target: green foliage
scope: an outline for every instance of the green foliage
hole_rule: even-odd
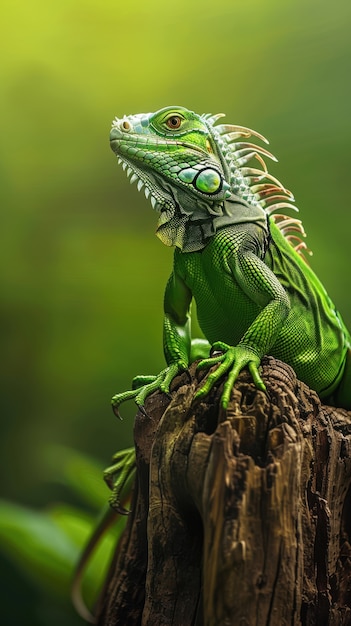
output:
[[[43,588],[45,592],[67,596],[72,573],[79,554],[79,547],[72,537],[72,528],[75,528],[75,539],[79,536],[84,540],[92,526],[92,521],[84,518],[78,511],[67,511],[66,507],[59,507],[52,511],[37,512],[5,501],[0,501],[0,542],[1,548],[27,577]],[[56,516],[62,524],[57,524]]]
[[[46,478],[68,487],[83,504],[96,511],[100,511],[105,505],[110,492],[103,481],[103,468],[101,464],[87,455],[68,447],[57,445],[49,445],[44,452],[46,472]]]
[[[70,604],[70,591],[74,572],[81,554],[98,522],[96,513],[91,512],[64,504],[51,505],[43,510],[36,510],[6,501],[0,500],[0,551],[21,575],[33,586],[50,599],[54,607],[61,607],[61,616],[73,614]],[[72,491],[74,491],[82,502],[87,502],[100,512],[98,517],[100,518],[102,505],[106,511],[106,491],[102,482],[100,469],[95,461],[89,460],[86,456],[64,448],[53,448],[52,452],[63,459],[62,470],[58,475]],[[125,519],[119,518],[112,528],[102,536],[87,565],[83,581],[83,595],[87,600],[87,604],[92,607],[105,578],[117,539],[125,526]],[[71,616],[72,621],[80,621]]]

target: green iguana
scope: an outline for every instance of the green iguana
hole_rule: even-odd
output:
[[[222,115],[198,115],[182,107],[167,107],[155,113],[130,116],[114,120],[110,136],[111,146],[131,181],[144,191],[159,215],[157,234],[166,245],[175,246],[173,270],[166,288],[164,302],[164,349],[167,366],[157,377],[136,377],[133,390],[115,395],[112,401],[116,414],[121,403],[133,397],[142,411],[146,396],[159,389],[167,393],[173,377],[197,358],[202,358],[199,369],[218,365],[207,377],[197,396],[202,398],[226,374],[221,401],[224,408],[228,406],[232,389],[239,372],[247,365],[257,388],[266,390],[258,369],[263,355],[270,354],[291,365],[299,378],[317,392],[321,398],[337,406],[351,409],[350,335],[321,283],[302,257],[302,253],[307,251],[301,221],[281,213],[286,208],[296,209],[293,196],[278,180],[268,173],[263,157],[275,159],[265,148],[241,140],[253,136],[268,143],[262,135],[243,127],[216,123]],[[105,479],[112,490],[111,505],[119,513],[127,512],[120,503],[121,495],[135,467],[134,448],[116,453],[113,465],[105,471]],[[90,619],[81,597],[80,580],[86,563],[106,524],[111,522],[111,512],[105,515],[78,563],[73,591],[74,604],[85,619]],[[190,340],[190,306],[193,297],[196,301],[199,324],[208,342]],[[246,166],[253,159],[258,160],[264,170]]]
[[[263,156],[276,160],[264,147],[245,141],[251,136],[268,143],[262,135],[244,127],[216,123],[222,115],[199,115],[182,107],[172,105],[155,112],[114,119],[110,136],[111,147],[130,178],[151,202],[159,215],[157,235],[167,245],[175,247],[173,269],[166,288],[164,302],[164,350],[167,366],[158,376],[135,378],[137,388],[114,396],[112,402],[116,414],[121,403],[133,398],[141,408],[147,396],[157,389],[167,392],[174,376],[201,355],[200,369],[218,365],[207,377],[197,396],[202,398],[226,374],[221,401],[223,408],[227,407],[235,380],[242,369],[248,367],[255,385],[262,390],[266,390],[259,371],[260,359],[268,353],[293,366],[298,377],[318,393],[321,398],[340,407],[351,409],[350,335],[321,283],[302,257],[302,252],[308,250],[301,238],[305,235],[301,221],[280,213],[287,208],[296,209],[293,196],[278,180],[268,173]],[[199,324],[207,340],[207,358],[204,358],[204,345],[190,339],[190,306],[193,297],[196,301]],[[262,170],[246,165],[254,158],[262,165]]]

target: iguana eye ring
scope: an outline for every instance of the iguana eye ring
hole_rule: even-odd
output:
[[[180,116],[175,115],[171,115],[166,121],[166,124],[170,129],[175,130],[179,128],[182,120]]]

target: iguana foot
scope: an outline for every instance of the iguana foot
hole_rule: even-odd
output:
[[[116,394],[112,399],[112,407],[114,412],[119,419],[122,419],[119,413],[119,406],[128,400],[134,399],[140,410],[146,414],[144,408],[143,408],[146,398],[154,392],[159,390],[165,393],[169,393],[169,388],[173,379],[178,373],[186,368],[188,365],[180,361],[170,365],[159,373],[156,377],[149,376],[145,377],[141,376],[134,378],[132,390]]]
[[[114,510],[120,514],[126,515],[130,512],[121,505],[121,494],[134,475],[136,466],[135,457],[135,452],[134,448],[129,448],[115,453],[113,459],[114,463],[104,470],[104,479],[109,488],[111,489],[112,493],[109,499],[109,503]]]
[[[198,364],[198,369],[210,368],[214,365],[218,364],[218,368],[209,374],[202,388],[196,394],[195,398],[201,398],[207,395],[212,388],[219,380],[222,376],[228,372],[228,376],[224,386],[221,401],[222,406],[225,410],[228,406],[232,389],[237,378],[241,370],[247,366],[251,374],[256,387],[263,391],[267,390],[258,370],[260,363],[260,359],[252,349],[244,345],[230,346],[223,342],[215,342],[212,347],[213,352],[220,352],[220,354],[214,356],[203,360]]]

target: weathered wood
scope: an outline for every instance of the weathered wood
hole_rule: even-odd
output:
[[[153,395],[145,405],[148,417],[138,412],[135,424],[135,438],[138,471],[131,513],[100,603],[98,626],[329,626],[351,625],[351,413],[322,405],[317,395],[297,380],[291,368],[269,357],[262,366],[268,394],[256,390],[246,372],[241,374],[227,412],[220,410],[221,387],[214,389],[205,401],[194,402],[194,395],[205,374],[192,367],[174,381],[171,399],[162,394]]]

